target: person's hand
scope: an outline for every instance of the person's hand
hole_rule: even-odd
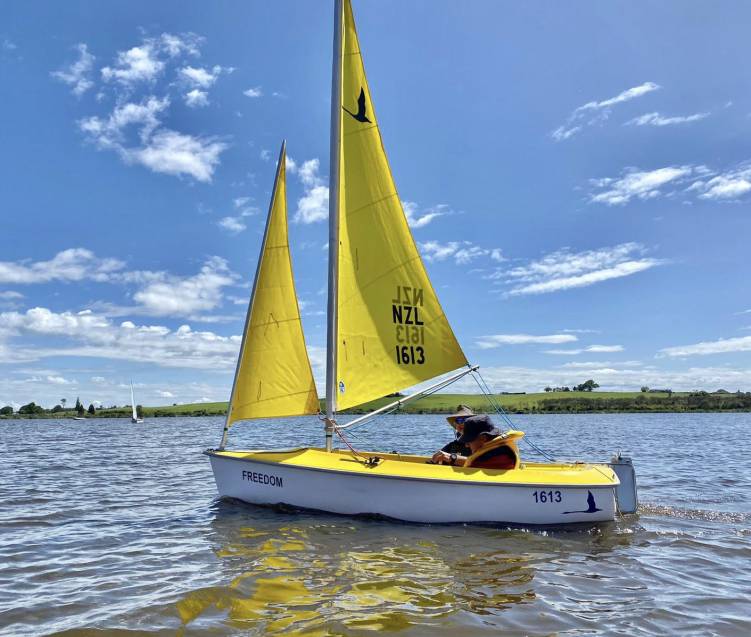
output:
[[[433,463],[440,464],[448,464],[450,461],[450,454],[443,451],[437,451],[432,457]]]

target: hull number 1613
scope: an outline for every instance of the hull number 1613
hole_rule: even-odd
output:
[[[562,500],[562,495],[561,491],[557,490],[554,491],[551,490],[547,491],[534,491],[533,494],[536,503],[560,503]]]

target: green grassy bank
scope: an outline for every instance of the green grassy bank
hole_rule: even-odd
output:
[[[522,414],[553,413],[595,413],[751,411],[751,393],[673,392],[669,393],[615,392],[559,392],[494,395],[508,413]],[[492,411],[486,397],[478,394],[435,394],[406,405],[401,409],[401,413],[426,414],[449,414],[460,404],[466,404],[477,412]],[[227,406],[226,402],[200,403],[155,407],[143,407],[143,417],[211,416],[224,415]],[[130,408],[99,409],[94,416],[86,414],[87,417],[130,417]],[[27,416],[15,414],[5,418],[66,418],[75,415],[72,409],[57,413],[47,412]],[[386,397],[348,411],[354,414],[365,413],[396,400],[392,397]]]

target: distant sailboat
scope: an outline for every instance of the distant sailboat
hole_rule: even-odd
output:
[[[132,410],[131,423],[143,423],[143,419],[138,417],[134,395],[133,384],[131,380],[130,386],[131,390],[131,402]]]
[[[249,306],[220,448],[207,451],[220,495],[258,504],[285,504],[343,514],[375,514],[415,522],[495,522],[536,525],[610,521],[615,518],[619,478],[608,464],[519,462],[516,444],[525,434],[510,430],[496,443],[510,446],[516,453],[516,467],[505,471],[426,463],[428,457],[332,449],[332,437],[351,426],[478,371],[469,365],[438,300],[412,236],[388,164],[365,73],[350,1],[335,0],[334,60],[332,90],[329,237],[329,282],[326,396],[325,447],[276,450],[226,450],[229,427],[238,420],[317,414],[319,403],[304,340],[293,277],[287,230],[284,144],[280,152],[263,241]],[[347,423],[338,423],[337,412],[451,373],[428,388]],[[578,504],[590,497],[587,509]]]

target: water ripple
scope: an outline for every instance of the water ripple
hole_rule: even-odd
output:
[[[638,513],[605,526],[564,531],[534,531],[465,525],[431,526],[349,518],[302,511],[282,511],[217,500],[210,467],[199,451],[215,442],[222,426],[219,418],[157,420],[137,425],[118,421],[3,421],[0,425],[0,444],[11,461],[0,466],[0,633],[14,635],[217,635],[252,634],[360,635],[374,630],[414,635],[552,635],[750,635],[751,479],[742,448],[751,418],[744,414],[522,417],[517,424],[557,457],[605,459],[618,447],[635,456],[642,502]],[[443,443],[449,431],[440,417],[396,416],[357,431],[357,447],[428,452]],[[237,446],[320,444],[320,424],[311,418],[274,429],[247,424],[232,430]],[[694,441],[711,426],[717,463],[696,467]]]

